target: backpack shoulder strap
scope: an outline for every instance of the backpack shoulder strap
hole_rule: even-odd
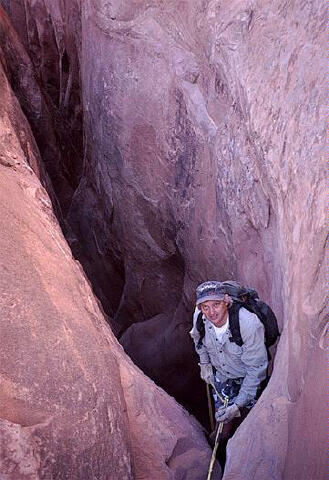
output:
[[[196,348],[199,349],[201,348],[205,334],[205,327],[203,319],[203,315],[201,311],[200,312],[198,315],[196,323],[196,327],[199,334],[199,339]]]
[[[242,304],[234,301],[228,311],[229,315],[229,327],[232,335],[229,339],[230,341],[235,343],[239,346],[243,346],[243,341],[241,335],[239,317],[239,311],[240,309],[243,305]]]

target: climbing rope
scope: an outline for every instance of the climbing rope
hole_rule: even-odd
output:
[[[215,439],[215,444],[213,449],[211,458],[208,471],[207,480],[211,480],[211,478],[213,471],[216,458],[217,448],[218,450],[219,441],[218,439],[220,434],[222,433],[224,422],[220,422],[219,421]],[[220,395],[215,386],[212,382],[211,385],[214,389],[219,398],[222,402],[224,407],[226,408],[228,404],[229,400],[229,399],[228,395],[227,397],[226,395],[224,399],[222,395]],[[210,409],[212,415],[212,407],[209,407],[209,401],[210,395],[209,386],[207,389],[207,394],[209,393],[208,401],[209,413],[210,416]],[[212,422],[210,423],[213,423],[213,419]]]
[[[208,409],[210,423],[211,431],[212,431],[215,429],[214,418],[212,402],[211,398],[210,387],[208,383],[206,384],[207,390]]]
[[[218,397],[221,401],[224,404],[227,399],[228,402],[229,398],[229,397],[225,395],[224,396],[224,397],[219,393],[214,383],[212,381],[211,384],[212,387],[215,391]]]

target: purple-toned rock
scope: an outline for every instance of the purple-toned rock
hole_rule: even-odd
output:
[[[232,278],[254,286],[277,313],[283,331],[269,387],[256,407],[230,443],[225,478],[264,479],[323,478],[328,473],[323,454],[327,433],[323,421],[327,399],[322,387],[326,382],[323,365],[326,334],[324,312],[325,301],[326,179],[324,166],[326,83],[325,34],[326,3],[322,2],[222,1],[167,2],[149,1],[89,0],[83,3],[48,0],[14,1],[12,16],[42,78],[47,95],[53,98],[51,70],[57,79],[54,54],[47,56],[47,40],[52,34],[59,46],[78,52],[84,120],[83,170],[68,206],[66,219],[76,238],[71,242],[108,314],[113,317],[112,326],[131,358],[170,392],[196,412],[202,387],[197,378],[196,361],[188,334],[196,284],[202,280]],[[68,72],[78,67],[72,54]],[[45,56],[55,68],[37,61]],[[315,390],[317,394],[315,403],[310,395]]]
[[[171,398],[143,374],[126,355],[112,334],[79,263],[74,260],[53,213],[49,197],[34,172],[41,163],[40,155],[30,128],[12,91],[2,67],[4,60],[0,51],[0,102],[2,107],[0,120],[0,341],[0,478],[8,480],[67,479],[91,480],[146,479],[203,478],[206,474],[211,453],[200,425]]]

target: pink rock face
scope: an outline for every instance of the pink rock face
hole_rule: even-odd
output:
[[[39,478],[38,472],[40,465],[40,458],[36,448],[36,443],[33,439],[28,430],[17,423],[13,423],[3,419],[0,419],[0,442],[1,447],[0,464],[0,470],[2,478],[31,480],[35,480]]]
[[[34,172],[39,173],[40,155],[28,124],[13,93],[2,68],[5,60],[1,51],[0,102],[2,107],[0,119],[0,236],[0,334],[1,338],[0,363],[0,478],[8,480],[67,479],[162,479],[186,478],[190,471],[192,480],[205,477],[211,453],[200,425],[173,400],[137,369],[114,338],[79,263],[74,260],[53,213],[49,197]]]
[[[84,161],[78,187],[72,195],[66,219],[75,235],[73,250],[82,262],[107,313],[113,317],[112,326],[132,359],[170,392],[196,412],[199,403],[196,364],[188,332],[196,285],[203,280],[232,278],[254,286],[276,312],[283,330],[271,381],[261,400],[231,441],[224,478],[263,479],[323,478],[327,474],[323,452],[327,433],[323,422],[327,399],[321,386],[326,382],[323,364],[326,334],[324,315],[325,282],[324,265],[326,230],[325,172],[324,168],[326,64],[323,57],[325,2],[285,2],[207,1],[182,2],[89,0],[81,4],[81,19],[77,3],[45,0],[24,1],[13,0],[12,18],[35,59],[47,54],[46,40],[52,31],[58,44],[78,52],[84,113]],[[42,78],[51,78],[47,64],[40,63]],[[45,26],[44,17],[51,18],[51,25]],[[30,41],[39,35],[39,46]],[[311,394],[314,390],[318,393],[314,403]],[[44,85],[50,97],[54,94]]]

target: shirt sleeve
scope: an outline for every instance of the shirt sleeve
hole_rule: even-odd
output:
[[[246,336],[243,339],[241,360],[245,366],[246,374],[243,380],[239,393],[235,399],[236,404],[241,407],[246,405],[256,397],[257,391],[260,384],[266,377],[266,371],[268,363],[266,347],[264,341],[264,328],[260,321],[257,318],[257,323],[253,324]]]
[[[197,329],[196,323],[200,310],[196,307],[195,311],[193,315],[193,326],[189,333],[192,338],[194,342],[196,351],[200,358],[200,363],[202,364],[206,364],[210,363],[210,359],[206,348],[202,342],[198,348],[198,344],[200,337],[200,335]]]

